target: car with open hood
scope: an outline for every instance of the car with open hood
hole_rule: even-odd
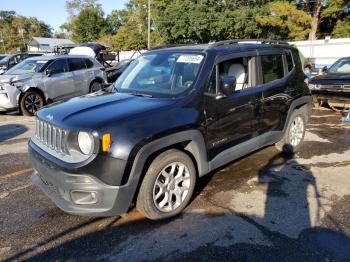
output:
[[[314,103],[317,105],[327,104],[333,107],[342,107],[342,108],[350,106],[350,57],[342,58],[336,61],[330,68],[325,70],[324,74],[316,77],[312,78],[309,84],[309,87],[312,91],[314,98]]]

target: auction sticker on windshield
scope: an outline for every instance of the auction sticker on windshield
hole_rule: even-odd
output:
[[[201,63],[201,62],[203,58],[203,56],[201,55],[181,55],[176,62],[179,63],[192,63],[197,64]]]

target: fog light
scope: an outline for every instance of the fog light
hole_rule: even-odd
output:
[[[72,201],[76,204],[83,205],[92,204],[96,204],[98,201],[98,196],[97,192],[93,191],[81,191],[75,190],[70,192],[71,197]]]

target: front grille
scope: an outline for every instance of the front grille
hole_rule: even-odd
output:
[[[60,128],[56,127],[49,123],[41,120],[37,118],[36,123],[35,136],[40,143],[45,146],[59,153],[66,154],[68,154],[68,149],[67,151],[65,144],[66,146],[68,132]]]

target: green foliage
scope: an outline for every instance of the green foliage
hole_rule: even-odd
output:
[[[108,25],[104,17],[102,9],[94,7],[87,6],[82,9],[78,15],[74,16],[71,23],[72,39],[77,42],[89,42],[94,41],[98,39],[104,35],[108,33]]]
[[[52,31],[51,27],[47,24],[33,17],[26,17],[17,15],[14,11],[0,11],[0,37],[1,41],[0,46],[1,53],[10,53],[18,51],[16,50],[26,51],[26,45],[33,36],[50,37],[52,36]]]
[[[349,17],[344,20],[338,23],[335,27],[332,33],[332,36],[336,38],[345,38],[350,37],[350,19]]]
[[[276,1],[270,3],[266,5],[266,12],[264,16],[257,16],[256,19],[257,23],[261,25],[265,34],[269,38],[278,39],[299,40],[303,40],[308,36],[310,29],[310,25],[312,17],[304,11],[297,9],[296,4],[285,1]]]

